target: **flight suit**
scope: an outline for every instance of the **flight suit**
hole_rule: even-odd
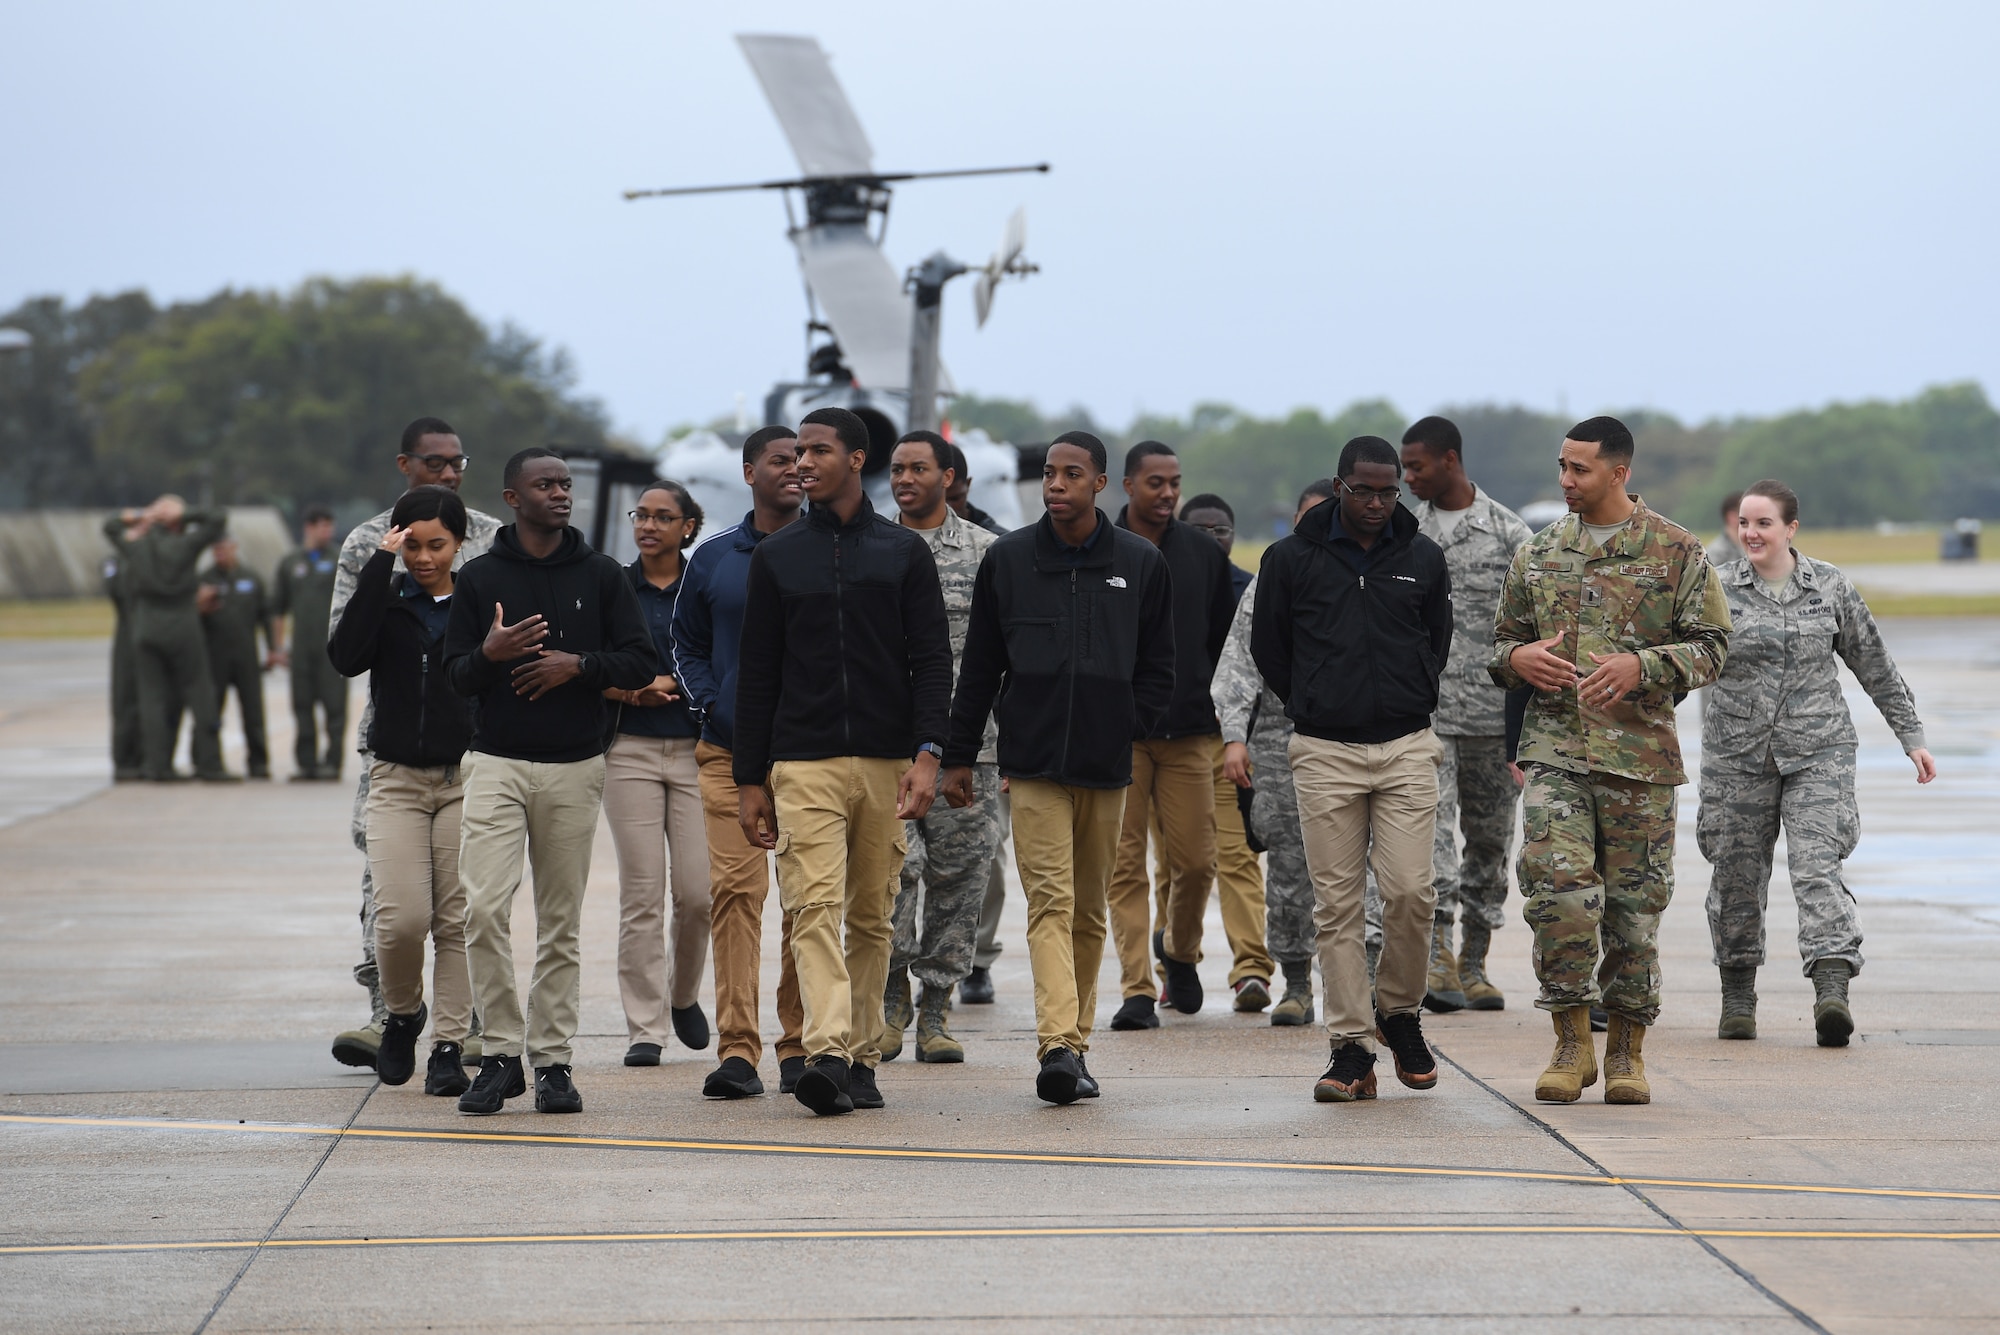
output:
[[[296,729],[295,762],[299,776],[337,778],[341,770],[349,682],[334,669],[326,653],[337,564],[333,550],[298,550],[285,557],[279,564],[273,589],[272,616],[290,616],[290,689]]]
[[[264,583],[253,571],[240,563],[226,570],[216,566],[204,573],[201,584],[216,591],[217,605],[202,617],[219,716],[227,691],[235,689],[245,737],[248,768],[251,777],[269,777],[269,761],[262,686],[264,655],[259,653],[258,636],[261,631],[267,651],[275,642]]]
[[[213,779],[226,777],[220,750],[219,725],[203,630],[195,605],[196,567],[204,551],[222,535],[227,521],[222,511],[186,511],[179,533],[155,525],[136,539],[127,539],[124,521],[116,514],[107,518],[103,530],[119,556],[121,581],[131,600],[138,704],[142,742],[141,776],[156,781],[171,780],[180,709],[184,706],[192,718],[191,748],[198,777]]]
[[[116,781],[138,780],[143,775],[143,739],[138,699],[135,615],[120,555],[106,556],[101,570],[105,595],[112,601],[115,617],[110,666],[111,750]]]

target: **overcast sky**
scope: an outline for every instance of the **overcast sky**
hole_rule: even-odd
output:
[[[988,328],[975,332],[965,283],[947,294],[945,354],[961,387],[1057,406],[1080,402],[1111,423],[1218,399],[1264,413],[1385,394],[1412,415],[1449,401],[1508,400],[1575,414],[1642,403],[1697,418],[1909,393],[1929,383],[1975,377],[2000,390],[1996,51],[2000,6],[1991,3],[1353,4],[906,4],[278,5],[10,4],[0,18],[0,309],[26,296],[149,288],[158,299],[198,298],[224,285],[286,287],[309,275],[415,274],[440,282],[488,321],[512,320],[574,353],[583,387],[643,439],[799,375],[804,304],[778,198],[754,195],[624,203],[622,188],[783,177],[797,168],[731,33],[796,31],[821,40],[887,170],[1053,161],[1051,175],[899,188],[886,247],[899,271],[936,247],[983,260],[1015,205],[1026,204],[1037,277],[1002,289]]]

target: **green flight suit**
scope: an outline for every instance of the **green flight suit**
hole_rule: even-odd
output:
[[[338,778],[341,768],[349,682],[332,667],[326,648],[330,629],[330,610],[337,570],[335,550],[298,550],[285,557],[278,566],[273,588],[272,615],[290,617],[290,690],[296,726],[295,759],[300,776]]]
[[[262,685],[264,655],[259,651],[258,636],[262,632],[267,650],[276,646],[264,583],[252,570],[240,563],[225,570],[218,566],[205,571],[201,584],[216,590],[217,607],[202,617],[219,714],[229,690],[235,690],[245,736],[248,767],[251,778],[269,777],[269,760]]]
[[[142,749],[141,776],[158,782],[171,779],[181,706],[192,716],[191,748],[198,777],[212,779],[226,778],[220,749],[219,726],[203,631],[195,605],[196,569],[203,552],[223,534],[227,519],[221,511],[187,511],[179,533],[153,526],[136,539],[128,539],[120,515],[109,516],[103,529],[119,556],[121,580],[131,600]]]

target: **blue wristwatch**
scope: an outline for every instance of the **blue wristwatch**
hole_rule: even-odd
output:
[[[916,752],[921,755],[926,753],[930,754],[942,762],[944,754],[941,746],[931,742],[926,742],[919,745]]]

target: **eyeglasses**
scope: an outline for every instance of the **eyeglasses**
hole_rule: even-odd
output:
[[[1382,489],[1358,488],[1341,479],[1339,485],[1351,496],[1365,506],[1371,502],[1379,502],[1386,505],[1393,505],[1398,502],[1402,493],[1400,485]]]
[[[430,474],[440,474],[448,469],[462,474],[469,467],[469,458],[463,454],[455,456],[429,455],[414,455],[410,457]]]
[[[663,527],[684,521],[685,516],[665,511],[653,512],[640,509],[627,512],[627,518],[636,526],[654,526]]]
[[[1205,524],[1201,523],[1194,523],[1190,526],[1215,537],[1224,537],[1233,536],[1233,524],[1227,523]]]

